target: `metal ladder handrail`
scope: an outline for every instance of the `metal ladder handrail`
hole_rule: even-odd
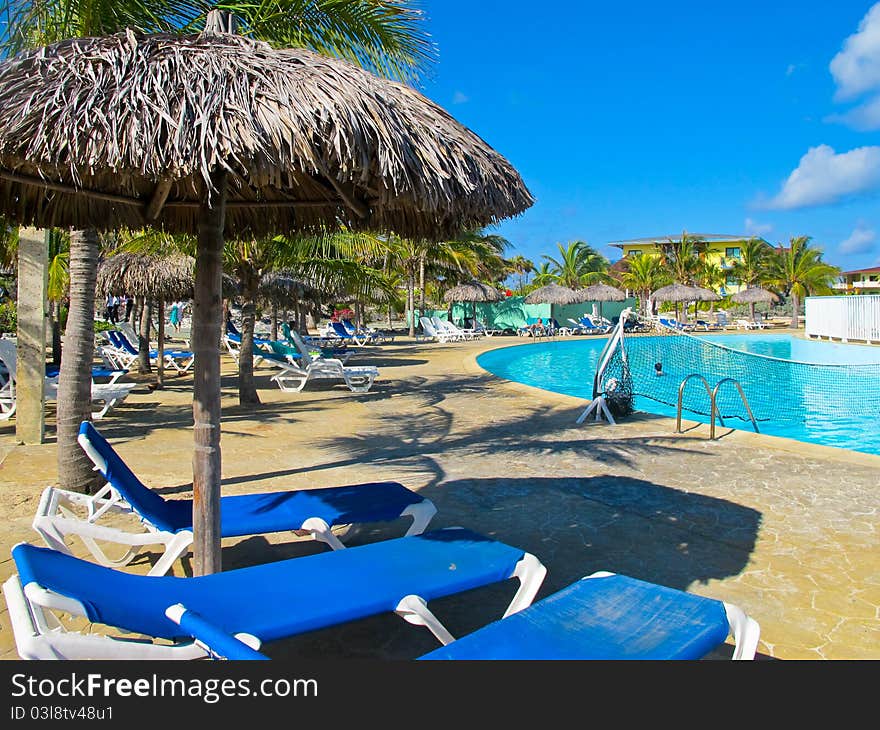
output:
[[[691,373],[683,379],[679,387],[676,424],[676,433],[681,433],[681,425],[683,405],[683,395],[686,384],[693,378],[697,378],[701,380],[710,399],[710,440],[715,440],[715,422],[717,418],[723,428],[726,425],[717,405],[717,395],[722,385],[726,382],[731,382],[736,386],[756,433],[760,433],[756,420],[751,409],[744,391],[738,380],[730,377],[725,377],[718,381],[713,390],[705,377],[698,373]]]
[[[712,431],[714,439],[714,415],[715,411],[714,404],[714,398],[711,387],[705,377],[698,373],[691,373],[684,378],[680,384],[679,388],[677,410],[677,418],[676,433],[681,433],[681,426],[683,402],[683,395],[686,384],[693,378],[698,378],[702,381],[710,400],[710,412],[712,415]],[[722,419],[722,426],[724,425]]]
[[[753,426],[755,433],[760,433],[758,427],[756,420],[753,414],[744,391],[738,380],[730,377],[726,377],[717,382],[712,394],[712,406],[713,410],[721,421],[721,416],[718,410],[717,399],[718,392],[722,384],[726,382],[731,382],[736,386]],[[710,437],[714,439],[714,417],[712,420],[712,427]],[[723,419],[720,423],[724,426]]]

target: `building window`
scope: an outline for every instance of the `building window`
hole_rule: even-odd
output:
[[[626,256],[631,258],[634,257],[641,255],[643,252],[640,250],[631,250],[626,253]]]
[[[738,247],[729,247],[725,249],[725,258],[739,259],[741,256],[741,249]]]

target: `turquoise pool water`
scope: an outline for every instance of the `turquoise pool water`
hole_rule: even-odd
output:
[[[880,455],[880,347],[807,340],[783,334],[711,334],[702,337],[735,352],[729,353],[714,347],[710,354],[686,353],[685,361],[673,351],[679,338],[662,337],[632,338],[626,339],[635,391],[650,391],[664,402],[637,395],[634,402],[637,410],[674,418],[678,385],[689,372],[703,372],[712,385],[723,377],[734,377],[742,383],[762,433]],[[606,338],[578,338],[501,348],[480,355],[478,365],[500,377],[590,401],[592,397],[592,381]],[[704,410],[708,401],[704,388],[695,383],[686,390],[685,405]],[[751,422],[735,417],[725,418],[725,426],[752,431]],[[734,399],[744,415],[733,387],[721,394],[733,413]],[[656,378],[649,363],[662,360],[668,377]],[[709,423],[708,415],[687,410],[685,418]],[[762,357],[742,357],[741,351]]]

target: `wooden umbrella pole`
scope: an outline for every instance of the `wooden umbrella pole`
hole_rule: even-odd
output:
[[[158,390],[164,388],[164,341],[165,337],[164,314],[165,305],[164,300],[160,298],[157,302],[158,321],[157,328],[157,336],[158,340],[157,351],[157,373],[156,386]]]
[[[220,523],[221,450],[220,357],[219,345],[222,332],[222,261],[227,180],[225,171],[214,171],[210,178],[216,192],[213,200],[202,207],[199,218],[192,333],[192,348],[195,356],[193,409],[194,425],[193,486],[193,523],[194,531],[193,552],[195,576],[221,571]]]

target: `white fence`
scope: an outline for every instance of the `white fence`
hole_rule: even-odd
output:
[[[805,303],[805,314],[806,318],[805,329],[808,337],[836,339],[846,342],[850,340],[865,341],[869,343],[880,343],[880,295],[853,295],[845,296],[807,297]]]

